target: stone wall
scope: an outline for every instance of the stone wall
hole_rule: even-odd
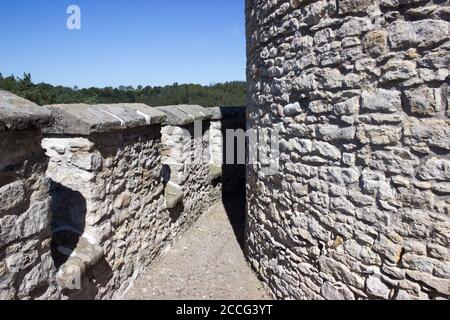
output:
[[[0,91],[0,266],[0,300],[9,299],[45,299],[58,297],[57,288],[53,280],[55,276],[54,266],[50,250],[51,236],[50,224],[51,218],[50,210],[49,181],[45,176],[48,161],[41,146],[42,134],[41,127],[49,123],[50,115],[49,111],[4,91]]]
[[[252,265],[276,297],[300,299],[449,299],[450,287],[450,124],[448,102],[448,70],[450,63],[449,18],[449,1],[360,0],[284,1],[247,0],[248,77],[249,85],[247,127],[279,129],[281,139],[280,171],[278,175],[260,175],[258,164],[249,164],[247,171],[248,214],[247,251]]]
[[[50,159],[47,175],[52,181],[54,255],[59,268],[57,278],[59,286],[63,289],[63,295],[71,299],[106,299],[120,297],[149,264],[166,249],[214,202],[220,198],[221,192],[220,183],[213,185],[209,178],[209,125],[204,117],[193,118],[190,114],[196,110],[206,110],[195,106],[164,107],[159,110],[138,104],[114,105],[63,105],[49,106],[56,120],[53,126],[47,129],[43,145]],[[195,119],[202,128],[199,135],[195,136],[192,127]],[[187,121],[181,123],[172,120],[173,110]],[[81,273],[81,291],[77,286],[77,278]]]
[[[166,251],[197,218],[222,196],[222,164],[214,162],[210,155],[224,154],[217,133],[211,134],[210,128],[222,127],[222,113],[219,108],[207,109],[197,106],[172,106],[153,108],[140,104],[89,105],[81,104],[40,107],[6,92],[0,91],[0,250],[0,299],[119,299],[149,264]],[[214,151],[210,147],[210,142],[214,143]]]

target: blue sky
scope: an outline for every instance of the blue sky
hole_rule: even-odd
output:
[[[91,86],[148,85],[152,86],[179,83],[197,83],[204,84],[245,79],[245,47],[244,0],[59,0],[2,0],[0,4],[0,71],[3,75],[31,73],[33,82],[44,82],[69,86],[87,87]],[[65,10],[73,3],[81,8],[82,30],[69,30],[65,27],[68,16]]]

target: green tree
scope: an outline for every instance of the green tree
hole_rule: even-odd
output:
[[[246,83],[240,81],[212,84],[208,86],[203,86],[196,84],[184,84],[174,83],[173,85],[152,87],[139,85],[136,89],[131,86],[121,86],[118,88],[109,87],[101,88],[88,88],[80,89],[76,86],[72,88],[60,86],[53,86],[45,83],[35,84],[32,81],[31,74],[24,72],[23,79],[17,78],[13,75],[5,78],[0,74],[0,89],[6,90],[28,99],[40,105],[54,104],[58,103],[86,103],[90,104],[101,103],[144,103],[151,106],[156,106],[178,104],[198,104],[206,107],[211,106],[245,105],[246,99]]]

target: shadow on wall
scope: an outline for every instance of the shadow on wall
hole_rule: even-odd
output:
[[[73,190],[51,180],[51,185],[50,192],[52,200],[52,229],[51,252],[55,266],[59,272],[65,264],[76,255],[76,249],[81,251],[89,245],[86,240],[81,236],[84,234],[87,209],[86,200],[80,192]],[[69,300],[91,300],[96,298],[99,291],[99,287],[103,287],[107,285],[113,274],[112,269],[103,257],[95,265],[90,267],[82,275],[80,271],[78,279],[73,278],[74,286],[79,282],[79,288],[62,288],[63,293]],[[67,278],[67,275],[62,276]]]
[[[50,193],[52,200],[52,233],[51,252],[57,270],[65,263],[76,248],[85,229],[85,222],[87,209],[86,204],[86,200],[80,192],[72,190],[58,183],[51,181]]]
[[[230,150],[227,150],[226,131],[228,129],[241,129],[246,130],[246,121],[245,117],[239,118],[236,118],[222,120],[222,134],[224,138],[222,176],[222,200],[227,214],[238,242],[242,250],[244,251],[244,246],[246,219],[246,168],[245,164],[238,164],[237,159],[237,151],[238,147],[235,139],[234,143],[234,160],[233,164],[227,164],[226,160],[226,156]]]

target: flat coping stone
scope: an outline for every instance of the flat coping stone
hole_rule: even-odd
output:
[[[219,120],[237,118],[245,118],[246,114],[246,107],[244,106],[238,106],[222,107],[219,106],[215,107],[208,108],[213,112],[212,120]]]
[[[37,104],[6,91],[0,90],[0,132],[9,131],[30,130],[43,128],[51,123],[51,112],[47,108],[39,106]]]
[[[213,115],[213,112],[207,108],[197,105],[175,105],[171,106],[165,106],[157,107],[157,109],[163,111],[167,116],[165,124],[170,125],[181,125],[181,126],[190,124],[196,121],[202,121],[211,119]]]
[[[144,104],[99,104],[95,105],[81,104],[68,104],[50,105],[45,107],[50,109],[54,118],[54,124],[45,130],[46,133],[51,134],[84,135],[117,131],[160,124],[165,120],[166,115],[162,112],[155,109]]]

